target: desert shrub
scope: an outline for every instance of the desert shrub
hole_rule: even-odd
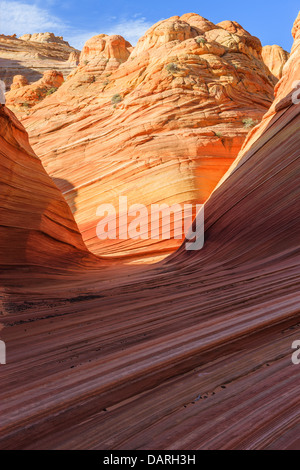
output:
[[[245,118],[242,120],[244,128],[250,128],[254,127],[257,123],[257,121],[255,121],[251,118]]]
[[[172,62],[168,64],[165,67],[169,74],[170,73],[175,73],[179,71],[180,69],[177,64],[176,64]]]
[[[55,87],[51,87],[48,91],[47,89],[46,96],[48,96],[56,92],[57,90],[57,88]]]
[[[222,133],[218,131],[219,132],[215,132],[215,135],[220,138],[222,137]]]
[[[24,108],[29,108],[30,106],[31,105],[27,102],[23,102],[22,105]]]
[[[84,60],[83,64],[84,62],[84,65],[88,65],[89,61],[88,60]]]
[[[205,44],[207,42],[205,38],[203,37],[197,37],[196,40],[197,43],[200,44]]]
[[[115,94],[111,99],[111,103],[116,105],[118,103],[122,101],[122,98],[120,94]]]

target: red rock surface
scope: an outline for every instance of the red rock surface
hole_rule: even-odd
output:
[[[63,74],[55,70],[51,70],[44,73],[43,77],[39,80],[29,85],[26,81],[25,77],[19,76],[14,77],[14,80],[10,91],[6,95],[6,106],[15,111],[24,112],[43,100],[48,96],[56,92],[58,88],[62,85],[64,81]]]
[[[25,86],[29,85],[27,78],[23,75],[15,75],[13,79],[13,82],[11,86],[11,90],[17,90]]]
[[[164,255],[179,246],[180,240],[160,242],[149,240],[99,241],[96,235],[96,225],[100,221],[95,212],[100,203],[112,203],[118,211],[119,196],[127,196],[129,205],[136,203],[149,205],[157,203],[203,203],[236,156],[250,127],[261,119],[273,100],[273,77],[262,61],[260,41],[252,36],[236,23],[225,22],[225,29],[196,14],[188,14],[156,23],[140,40],[134,49],[120,36],[99,35],[89,40],[82,51],[80,64],[56,94],[34,108],[34,112],[23,119],[33,147],[40,157],[47,171],[63,192],[73,212],[84,240],[90,250],[99,255],[114,256]]]
[[[0,448],[5,449],[299,449],[299,368],[291,363],[292,342],[299,339],[299,147],[300,106],[293,101],[293,84],[299,75],[300,14],[294,26],[295,44],[276,92],[276,100],[262,124],[253,132],[237,160],[206,203],[206,243],[203,251],[187,253],[183,247],[165,261],[151,268],[87,271],[70,282],[64,277],[40,286],[24,276],[23,283],[11,280],[12,295],[8,289],[1,294],[3,318],[7,326],[2,335],[9,347],[8,364],[0,368],[1,384],[0,399],[1,415]]]
[[[277,79],[281,79],[282,75],[283,68],[289,57],[289,53],[277,45],[267,45],[262,48],[262,57],[266,65]]]
[[[31,35],[25,35],[18,39],[16,36],[8,36],[0,35],[0,80],[4,80],[8,92],[15,75],[24,75],[30,84],[40,79],[47,70],[54,69],[61,72],[65,78],[74,68],[77,65],[68,61],[70,54],[79,52],[60,37],[56,37],[51,33],[40,33]]]
[[[81,266],[81,259],[90,257],[83,242],[71,212],[60,192],[43,168],[41,162],[31,149],[25,130],[12,113],[5,106],[1,105],[0,110],[1,147],[0,154],[0,197],[1,201],[0,216],[0,251],[1,283],[5,282],[7,272],[20,267],[25,273],[30,268],[46,267],[54,270],[63,265],[64,269],[68,266]]]

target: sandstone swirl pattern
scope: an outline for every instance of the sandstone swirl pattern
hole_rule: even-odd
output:
[[[5,82],[7,90],[9,90],[15,75],[24,75],[29,83],[39,80],[47,70],[54,69],[62,73],[66,77],[77,64],[76,57],[80,53],[60,37],[56,37],[53,33],[41,33],[32,35],[28,34],[21,37],[0,35],[0,79]]]
[[[271,46],[267,45],[262,48],[262,56],[265,63],[275,77],[279,79],[282,77],[283,68],[289,57],[289,53],[276,44]]]
[[[25,76],[19,75],[15,76],[9,92],[5,94],[6,100],[6,106],[17,113],[19,112],[23,113],[25,112],[50,95],[57,91],[57,90],[64,82],[63,74],[55,70],[51,70],[45,72],[40,80],[29,85]]]
[[[300,105],[295,103],[293,85],[299,76],[300,13],[293,28],[295,43],[277,88],[275,102],[261,124],[251,134],[237,160],[206,203],[206,245],[199,253],[187,253],[182,246],[174,255],[154,267],[133,268],[85,269],[71,280],[62,275],[37,281],[34,267],[20,280],[15,276],[1,293],[2,322],[6,325],[3,336],[10,348],[9,364],[0,369],[1,386],[0,395],[1,420],[0,449],[299,449],[299,367],[291,363],[291,343],[299,337],[299,225],[299,139]],[[64,268],[67,276],[68,261]],[[14,144],[11,153],[19,146]]]
[[[181,17],[175,16],[152,26],[134,48],[120,36],[99,35],[89,40],[82,51],[79,66],[53,96],[34,107],[30,115],[22,120],[30,136],[30,140],[48,172],[62,191],[72,210],[87,247],[96,254],[111,256],[155,255],[174,250],[181,241],[175,240],[160,242],[149,240],[99,241],[96,235],[97,216],[96,211],[100,203],[112,203],[118,209],[118,196],[127,196],[129,205],[139,202],[148,206],[157,203],[203,203],[236,156],[249,129],[261,119],[273,100],[274,77],[262,61],[260,41],[248,33],[237,23],[228,21],[216,25],[196,14],[186,14]]]
[[[0,109],[0,127],[1,131],[0,140],[0,203],[0,262],[2,283],[8,276],[8,272],[13,272],[19,268],[25,273],[31,268],[46,268],[54,271],[67,266],[80,267],[82,259],[90,257],[83,242],[71,212],[62,195],[51,179],[46,173],[40,161],[31,148],[28,141],[28,136],[23,127],[6,107],[1,104]]]

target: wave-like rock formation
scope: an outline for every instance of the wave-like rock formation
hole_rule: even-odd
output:
[[[299,336],[299,264],[300,260],[299,205],[299,140],[300,106],[295,99],[294,83],[299,75],[300,13],[292,30],[296,41],[276,91],[276,99],[269,113],[249,138],[237,160],[205,204],[206,243],[202,251],[188,253],[183,246],[167,260],[151,268],[92,271],[86,270],[79,279],[68,282],[64,277],[40,287],[32,283],[30,289],[19,281],[2,295],[2,320],[6,325],[3,335],[8,347],[8,364],[0,369],[1,385],[0,396],[1,418],[0,449],[299,449],[299,367],[291,363],[292,344]]]
[[[53,33],[38,33],[31,35],[25,35],[20,38],[13,36],[8,36],[0,35],[0,80],[3,80],[8,91],[16,75],[24,75],[29,83],[33,83],[40,79],[47,70],[54,69],[62,73],[65,78],[69,75],[76,65],[76,63],[69,61],[70,54],[80,53],[60,37],[53,36]]]
[[[47,171],[61,189],[71,207],[85,242],[90,250],[99,255],[116,256],[150,255],[165,254],[179,246],[180,240],[159,241],[155,240],[111,240],[101,241],[97,238],[96,229],[99,218],[96,213],[100,203],[112,203],[118,212],[119,196],[128,196],[128,205],[137,203],[149,206],[156,203],[179,204],[187,203],[194,204],[204,202],[237,155],[248,132],[261,119],[273,100],[274,77],[262,61],[260,41],[234,22],[224,22],[216,25],[196,14],[187,14],[180,17],[176,16],[158,23],[148,30],[134,48],[120,36],[99,35],[89,40],[82,51],[79,66],[53,97],[36,106],[31,114],[22,121],[29,133],[33,147],[40,157]]]
[[[86,258],[93,258],[87,251],[70,209],[59,190],[45,171],[40,161],[31,148],[28,141],[28,136],[24,128],[17,120],[11,111],[1,104],[0,109],[0,241],[0,253],[1,283],[5,283],[11,272],[20,269],[25,277],[28,270],[42,268],[56,270],[70,266],[71,270],[82,266],[82,260]]]
[[[282,76],[283,68],[289,57],[289,53],[279,46],[277,45],[267,45],[262,48],[262,57],[265,63],[275,77],[279,80]]]
[[[51,70],[44,73],[42,78],[36,82],[29,84],[25,76],[15,75],[10,91],[6,95],[6,106],[15,112],[19,111],[24,112],[38,103],[50,95],[56,92],[58,88],[62,85],[64,81],[63,74],[55,70]]]

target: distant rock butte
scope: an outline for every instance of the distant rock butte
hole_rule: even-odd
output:
[[[43,43],[54,43],[63,44],[69,47],[70,47],[69,43],[68,42],[63,40],[63,37],[59,36],[55,36],[54,33],[48,32],[44,33],[25,34],[19,37],[19,39],[26,41],[40,42]]]
[[[181,240],[112,240],[100,241],[95,234],[99,218],[95,214],[100,203],[111,203],[118,209],[119,195],[128,196],[128,204],[141,203],[147,206],[157,203],[203,203],[236,157],[250,128],[261,119],[273,100],[274,77],[262,61],[260,41],[248,33],[237,23],[228,21],[215,25],[201,16],[192,13],[167,19],[156,24],[147,31],[134,48],[120,36],[99,35],[87,41],[81,54],[79,65],[55,94],[34,107],[34,111],[23,117],[23,122],[30,135],[31,143],[51,176],[63,192],[73,211],[80,230],[89,249],[98,254],[112,256],[165,254],[178,246]]]
[[[15,75],[13,79],[13,82],[11,86],[11,90],[17,90],[25,86],[29,85],[27,78],[23,75]]]
[[[93,64],[97,65],[102,59],[115,59],[121,62],[125,62],[128,58],[133,48],[129,42],[125,40],[122,36],[116,35],[109,36],[104,34],[102,34],[93,37],[86,42],[81,53],[80,58],[80,64],[82,65]]]
[[[78,64],[73,60],[69,60],[71,54],[80,54],[77,50],[72,47],[60,37],[56,37],[53,33],[39,33],[35,34],[27,34],[18,39],[16,35],[10,36],[0,35],[0,79],[5,82],[8,91],[13,81],[14,76],[19,75],[24,75],[30,84],[42,78],[44,72],[50,69],[54,69],[61,72],[65,78],[73,69]]]
[[[29,85],[25,77],[23,76],[15,76],[11,89],[6,95],[6,105],[16,112],[21,110],[23,112],[32,107],[50,95],[57,91],[57,90],[64,82],[63,74],[55,70],[51,70],[44,73],[43,77],[39,80]]]
[[[68,61],[70,64],[71,65],[75,67],[79,64],[80,56],[80,52],[78,51],[72,51],[69,56]]]
[[[277,45],[267,45],[262,48],[262,57],[264,62],[276,78],[279,79],[282,77],[283,68],[289,57],[289,53]]]

